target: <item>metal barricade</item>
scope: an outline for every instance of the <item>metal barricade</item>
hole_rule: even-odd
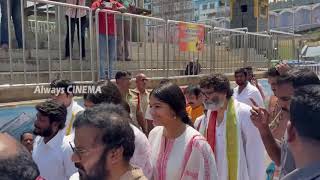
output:
[[[50,22],[42,21],[38,21],[36,22],[35,20],[28,20],[28,27],[31,32],[35,34],[36,33],[40,34],[41,35],[46,35],[48,33],[52,33],[56,34],[56,23],[52,21]],[[48,26],[49,23],[49,28]],[[37,26],[36,24],[37,23]]]
[[[48,83],[57,78],[68,79],[74,81],[86,81],[90,82],[95,81],[95,67],[92,38],[93,40],[92,10],[88,7],[44,0],[25,0],[21,2],[21,29],[22,43],[21,47],[15,47],[12,35],[11,23],[8,21],[8,51],[4,56],[10,61],[5,64],[8,69],[2,69],[1,84],[8,84],[12,85],[17,84],[31,84]],[[83,37],[87,43],[87,48],[82,48],[85,43],[79,43],[73,46],[73,39],[70,35],[66,40],[64,31],[73,33],[73,21],[75,21],[79,29],[86,29],[88,30],[78,32],[78,37]],[[72,18],[64,13],[68,10],[85,14],[88,19],[89,27],[83,17],[77,16]],[[69,47],[71,53],[66,58],[63,54],[64,50]],[[7,0],[9,12],[11,7],[10,0]],[[25,8],[25,5],[31,3],[33,5]],[[32,13],[24,11],[26,9],[32,10]],[[9,20],[11,19],[11,13],[7,14]],[[85,56],[81,53],[89,51]],[[27,28],[30,22],[31,29]],[[69,28],[65,30],[67,23]],[[29,14],[29,16],[24,16],[24,14]],[[86,49],[83,51],[80,49]]]
[[[212,37],[212,43],[214,48],[212,59],[214,63],[214,71],[222,73],[232,73],[238,68],[246,66],[248,57],[247,50],[247,44],[248,44],[246,32],[238,30],[228,29],[215,27],[213,31],[210,33]]]
[[[302,65],[297,66],[300,68],[306,68],[310,70],[311,71],[315,72],[319,77],[320,79],[320,63],[316,64],[312,64]]]
[[[270,65],[269,50],[271,42],[271,36],[266,34],[247,32],[246,32],[248,40],[247,49],[247,60],[246,64],[247,66],[251,66],[257,68],[262,68],[267,69]]]
[[[99,69],[99,78],[104,79],[106,74],[110,78],[114,78],[115,73],[121,70],[125,70],[133,73],[133,75],[139,73],[144,73],[148,76],[153,77],[158,77],[165,76],[164,72],[166,67],[164,66],[165,54],[165,20],[158,18],[149,17],[138,15],[103,9],[97,9],[95,13],[96,20],[95,24],[97,39],[96,45],[97,45],[97,58],[100,63],[98,63]]]
[[[21,33],[15,33],[22,42],[16,45],[13,40],[11,17],[10,13],[5,14],[9,22],[5,25],[8,29],[8,52],[1,50],[0,58],[4,59],[0,68],[0,84],[31,84],[48,83],[56,78],[69,79],[73,81],[87,81],[91,82],[108,77],[113,79],[116,72],[120,70],[130,71],[134,75],[141,72],[150,77],[158,77],[181,76],[187,74],[206,74],[214,72],[232,73],[238,68],[248,66],[256,68],[266,68],[270,66],[270,60],[276,59],[283,60],[298,59],[298,49],[299,35],[273,30],[265,34],[247,32],[246,28],[234,29],[220,28],[207,25],[162,19],[108,10],[97,9],[94,13],[89,7],[44,0],[25,0],[21,2],[20,14],[28,14],[27,18],[21,15]],[[191,31],[190,37],[181,37],[183,32],[180,28],[186,26],[192,30],[189,25],[195,25],[203,31],[203,36],[199,37],[197,47],[193,50],[181,48],[181,42],[187,41],[192,43],[189,38],[194,38]],[[6,9],[10,12],[10,0],[5,0],[8,5]],[[78,41],[75,41],[71,34],[78,34]],[[24,8],[27,2],[33,3],[31,7]],[[33,11],[25,13],[25,9]],[[19,27],[15,21],[15,29]],[[65,49],[69,49],[69,53],[65,53]],[[69,36],[65,37],[68,32]]]
[[[210,38],[211,38],[209,33],[212,28],[211,26],[200,24],[184,22],[180,21],[168,20],[167,23],[167,35],[166,56],[166,60],[167,76],[175,76],[190,75],[205,74],[210,73],[213,67],[211,63],[212,48]],[[179,26],[190,26],[188,25],[194,26],[198,26],[203,28],[204,33],[204,37],[203,42],[197,42],[202,46],[201,50],[184,50],[180,47],[181,35],[179,31]]]
[[[270,32],[269,32],[272,37],[271,47],[270,48],[272,52],[273,53],[271,55],[272,59],[281,60],[297,60],[298,58],[299,53],[298,52],[299,44],[298,40],[301,35],[297,34],[290,33],[279,31],[274,30],[270,30]]]

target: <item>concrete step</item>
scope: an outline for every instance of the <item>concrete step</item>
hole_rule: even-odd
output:
[[[60,70],[64,71],[68,71],[71,69],[80,71],[82,68],[82,70],[86,70],[95,69],[96,65],[93,61],[93,63],[87,60],[83,60],[82,63],[78,60],[72,60],[70,63],[70,60],[60,60],[62,61],[56,60],[51,60],[50,64],[48,60],[43,60],[27,59],[24,64],[24,62],[22,59],[18,60],[14,59],[13,61],[12,59],[12,71],[17,72],[23,72],[25,66],[26,71],[38,71],[36,70],[43,71],[50,71],[48,70],[55,71],[60,71]],[[11,67],[10,66],[10,61],[8,60],[0,60],[0,72],[10,72]],[[49,67],[51,64],[50,69]]]
[[[10,84],[22,84],[27,83],[25,84],[38,83],[48,83],[57,78],[69,79],[73,81],[90,81],[95,80],[96,74],[97,72],[94,71],[94,77],[92,77],[92,72],[87,71],[81,72],[73,72],[71,78],[71,73],[66,71],[62,72],[61,75],[59,71],[51,71],[50,74],[50,78],[49,76],[49,72],[47,71],[40,71],[39,74],[39,82],[38,79],[38,75],[35,73],[28,73],[25,75],[21,72],[14,72],[11,78],[11,74],[9,73],[0,72],[0,85]],[[152,77],[166,77],[168,72],[169,77],[175,76],[179,76],[184,75],[184,69],[170,69],[167,73],[167,70],[163,69],[144,69],[140,70],[135,70],[131,71],[133,75],[134,75],[141,72],[146,74],[147,76]],[[123,69],[121,70],[125,70],[127,69]]]
[[[10,82],[13,84],[22,84],[27,83],[26,84],[32,83],[48,83],[55,79],[60,78],[58,77],[65,79],[71,79],[74,81],[91,81],[92,79],[92,73],[90,72],[73,72],[72,75],[72,79],[71,77],[71,73],[69,72],[62,72],[61,76],[59,71],[54,71],[50,72],[50,79],[49,76],[49,72],[47,71],[42,71],[40,72],[39,73],[39,82],[38,81],[38,75],[35,73],[27,73],[26,76],[26,82],[25,81],[25,76],[22,71],[18,73],[16,72],[12,74],[12,78],[10,73],[0,73],[0,84],[2,85],[6,84],[10,84]]]

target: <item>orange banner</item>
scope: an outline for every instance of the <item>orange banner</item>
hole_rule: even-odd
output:
[[[185,51],[195,52],[199,52],[203,50],[204,46],[204,30],[205,30],[204,26],[200,25],[192,24],[180,23],[179,26],[179,43],[180,51],[187,52]]]

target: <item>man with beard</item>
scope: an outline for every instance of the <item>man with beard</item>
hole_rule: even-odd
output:
[[[280,167],[280,178],[294,170],[296,166],[291,152],[288,150],[287,134],[285,133],[280,145],[276,142],[273,136],[269,126],[269,120],[270,115],[266,109],[255,104],[251,111],[251,119],[254,124],[258,129],[263,142],[269,156],[274,161],[276,165]],[[277,85],[276,92],[278,99],[280,105],[282,110],[282,113],[289,114],[290,108],[291,99],[294,94],[294,90],[302,86],[306,85],[315,84],[320,84],[319,79],[317,75],[313,72],[308,69],[293,69],[288,72],[280,76],[277,81]]]
[[[240,102],[244,103],[250,106],[254,105],[251,103],[250,98],[255,100],[259,106],[264,107],[264,104],[263,99],[258,89],[246,80],[248,75],[247,72],[245,68],[241,68],[241,69],[236,70],[234,74],[236,83],[238,86],[234,88],[234,95],[233,93],[234,98]]]
[[[148,179],[151,179],[152,175],[151,155],[151,148],[148,140],[144,133],[137,128],[137,127],[130,123],[131,128],[134,132],[135,138],[135,148],[134,153],[130,161],[131,164],[135,166],[140,167],[143,171],[143,172]],[[123,105],[124,108],[128,110],[128,113],[130,113],[130,108],[128,104],[123,100],[120,92],[115,84],[114,84],[110,81],[106,81],[104,82],[100,82],[96,84],[101,87],[101,93],[99,92],[90,94],[86,94],[84,98],[85,100],[85,104],[86,108],[90,108],[103,103],[110,103]]]
[[[296,89],[290,105],[290,121],[287,129],[289,148],[293,155],[297,168],[296,170],[290,173],[283,178],[283,180],[320,180],[320,158],[319,154],[320,150],[320,123],[319,119],[320,115],[320,84],[315,85],[310,85],[301,87]]]
[[[200,88],[205,96],[204,105],[208,111],[206,121],[200,123],[200,130],[207,139],[214,153],[216,158],[219,180],[260,180],[264,179],[265,170],[264,163],[264,149],[261,138],[259,138],[259,133],[250,120],[250,111],[251,107],[243,103],[239,102],[232,97],[233,92],[230,86],[230,82],[226,76],[219,74],[215,74],[204,78],[200,82]]]
[[[203,103],[203,96],[201,92],[201,90],[199,86],[195,86],[191,85],[185,89],[185,95],[187,106],[186,110],[192,122],[195,123],[196,119],[201,116],[202,116],[204,112]]]
[[[135,139],[134,133],[130,125],[130,119],[129,114],[125,111],[121,105],[107,104],[101,104],[85,110],[78,115],[73,126],[75,129],[75,145],[71,145],[74,152],[72,156],[72,160],[79,171],[79,177],[73,176],[69,180],[74,180],[78,179],[83,180],[147,180],[141,169],[131,166],[129,162],[134,153],[135,147],[134,143]]]
[[[63,129],[65,126],[67,111],[66,107],[64,105],[52,100],[49,100],[36,105],[37,114],[36,116],[36,120],[34,124],[35,129],[34,129],[33,133],[38,136],[35,140],[33,149],[32,156],[34,160],[38,166],[40,171],[40,175],[47,180],[68,180],[72,174],[76,172],[74,165],[71,160],[72,150],[68,142],[64,138],[64,133]]]

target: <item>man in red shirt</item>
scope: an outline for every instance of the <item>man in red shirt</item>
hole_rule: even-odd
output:
[[[92,5],[91,7],[94,11],[98,9],[99,9],[103,10],[98,14],[98,18],[95,19],[99,21],[99,41],[100,69],[100,73],[99,78],[103,80],[106,79],[105,68],[105,63],[106,59],[108,59],[109,64],[108,69],[108,77],[110,80],[113,76],[112,69],[113,71],[113,63],[115,60],[115,53],[116,49],[115,38],[116,34],[115,31],[115,13],[110,11],[110,10],[115,11],[125,12],[126,8],[120,3],[114,0],[96,0]],[[107,51],[108,53],[108,58],[106,57]]]

